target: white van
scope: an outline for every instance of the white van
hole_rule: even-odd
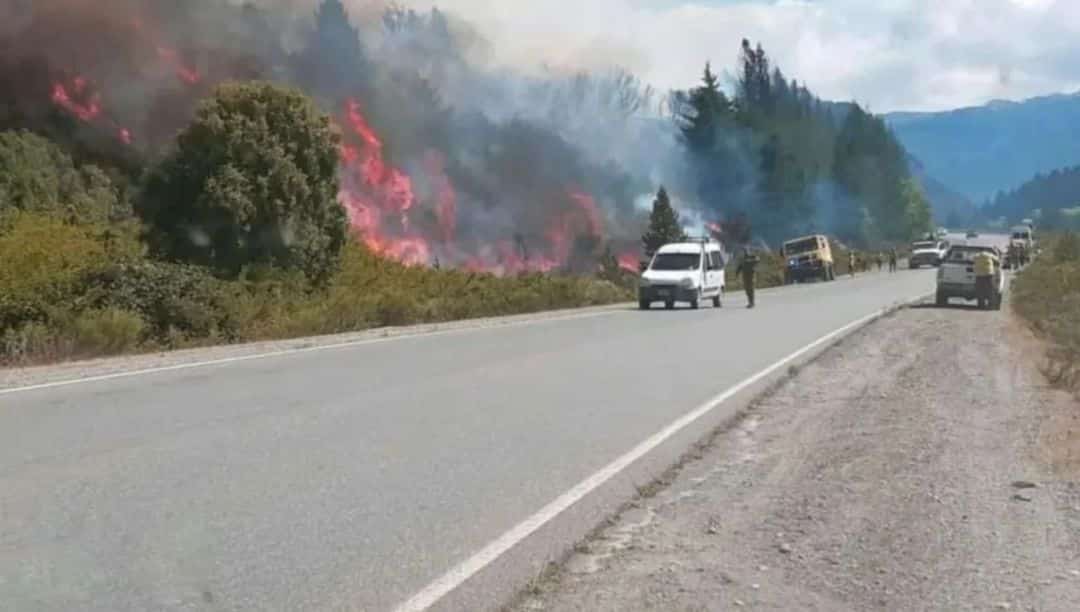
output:
[[[725,285],[725,267],[728,259],[719,242],[704,240],[666,244],[657,251],[639,280],[639,307],[643,310],[648,310],[655,301],[663,302],[667,309],[672,309],[677,302],[688,303],[691,308],[698,308],[702,300],[711,299],[714,307],[721,308]]]

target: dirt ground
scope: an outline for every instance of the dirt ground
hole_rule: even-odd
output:
[[[842,342],[754,406],[653,496],[641,499],[586,543],[559,569],[539,581],[509,608],[514,611],[892,610],[1080,610],[1080,408],[1073,398],[1048,388],[1039,372],[1041,348],[1007,313],[918,307],[898,312]]]

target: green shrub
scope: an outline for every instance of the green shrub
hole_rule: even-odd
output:
[[[108,254],[100,235],[95,228],[69,225],[55,218],[39,214],[20,213],[9,219],[0,238],[0,329],[16,328],[30,321],[46,322],[55,309],[68,307],[80,291],[80,281],[87,273],[104,268],[108,261]]]
[[[77,166],[69,155],[48,140],[26,131],[0,131],[0,216],[6,216],[16,211],[48,214],[69,222],[102,223],[122,216],[130,210],[120,197],[119,190],[102,170],[93,165]]]
[[[138,314],[114,308],[100,310],[90,310],[79,314],[71,324],[70,337],[76,353],[94,356],[111,355],[132,351],[139,346],[147,327],[146,323]]]
[[[146,331],[150,337],[168,346],[178,336],[189,338],[220,337],[231,340],[241,339],[236,329],[236,322],[230,318],[227,304],[237,288],[214,277],[205,268],[164,262],[144,260],[131,263],[114,264],[88,274],[80,281],[84,291],[75,304],[78,310],[103,310],[114,309],[138,314],[147,326]]]
[[[169,259],[208,266],[227,276],[236,277],[245,266],[255,264],[302,270],[317,282],[327,279],[335,269],[339,253],[346,240],[346,214],[337,200],[338,137],[327,117],[302,92],[269,83],[230,83],[219,86],[200,106],[191,125],[179,134],[175,148],[150,175],[138,210],[151,229],[149,236],[155,249]]]

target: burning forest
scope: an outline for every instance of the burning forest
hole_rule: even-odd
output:
[[[355,236],[375,254],[410,265],[454,267],[505,274],[532,271],[590,272],[606,248],[616,251],[621,266],[636,271],[642,215],[632,201],[651,186],[631,169],[591,157],[548,126],[516,117],[493,117],[478,103],[462,102],[461,89],[497,78],[469,65],[442,12],[425,15],[389,8],[379,22],[355,23],[338,0],[323,1],[313,15],[299,15],[255,3],[239,7],[221,0],[117,0],[104,4],[83,0],[37,0],[1,9],[0,102],[8,111],[0,117],[0,129],[25,128],[68,142],[92,160],[126,160],[122,167],[139,168],[166,152],[175,134],[189,121],[197,104],[219,83],[236,80],[272,80],[299,87],[330,113],[340,132],[339,199]]]

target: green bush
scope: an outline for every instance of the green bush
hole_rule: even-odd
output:
[[[102,170],[93,165],[77,166],[70,157],[50,141],[25,131],[0,132],[0,217],[9,215],[17,211],[48,214],[69,222],[100,223],[123,216],[129,211],[117,188]]]
[[[235,322],[230,318],[227,306],[237,288],[214,277],[204,268],[181,264],[145,260],[136,262],[111,265],[88,274],[81,279],[83,290],[75,305],[78,310],[118,310],[135,313],[145,322],[148,336],[169,347],[179,337],[190,339],[205,338],[241,339]]]
[[[9,219],[0,235],[0,329],[17,328],[30,321],[46,322],[55,310],[69,307],[80,290],[80,282],[86,273],[104,268],[108,261],[108,253],[100,233],[96,228],[70,225],[52,217],[30,213],[18,213]]]
[[[114,355],[134,350],[139,346],[147,326],[144,320],[138,314],[114,308],[100,310],[91,310],[79,314],[71,324],[71,338],[76,354],[101,355]]]
[[[198,108],[194,122],[178,136],[175,148],[150,175],[138,210],[151,229],[149,236],[156,251],[170,259],[211,267],[223,275],[234,277],[251,264],[302,270],[317,282],[327,279],[335,269],[338,255],[346,239],[346,215],[337,201],[338,137],[329,119],[301,92],[268,83],[229,83],[221,86]]]

